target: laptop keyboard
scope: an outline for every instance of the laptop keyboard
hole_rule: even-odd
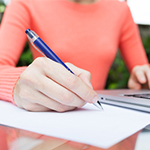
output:
[[[150,99],[150,94],[125,94],[124,96],[134,97],[139,98],[141,98]]]

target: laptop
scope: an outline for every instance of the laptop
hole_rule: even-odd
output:
[[[101,90],[97,91],[99,97],[99,101],[102,103],[117,106],[127,108],[140,111],[146,112],[150,113],[150,90],[138,90],[124,89],[118,90]]]

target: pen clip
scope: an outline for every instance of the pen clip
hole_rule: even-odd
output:
[[[46,57],[34,44],[30,39],[27,34],[28,39],[33,47],[43,56]]]

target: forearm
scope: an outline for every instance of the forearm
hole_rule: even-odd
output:
[[[19,78],[21,73],[25,70],[26,67],[16,67],[16,65],[23,50],[23,48],[26,42],[26,36],[24,32],[27,27],[29,27],[30,21],[30,19],[28,11],[22,1],[20,1],[12,0],[10,4],[7,7],[4,14],[0,30],[0,100],[5,100],[14,103],[13,98],[13,90],[16,83]]]
[[[138,29],[138,27],[134,22],[130,11],[128,7],[126,10],[127,11],[126,15],[126,19],[124,20],[124,24],[123,24],[121,32],[119,45],[120,49],[120,51],[125,62],[130,72],[131,72],[133,68],[137,65],[141,65],[148,64],[148,60],[142,43]]]

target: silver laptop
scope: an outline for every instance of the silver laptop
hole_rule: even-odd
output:
[[[133,90],[127,89],[124,89],[120,90],[101,90],[97,91],[99,97],[99,101],[102,103],[117,106],[132,109],[140,111],[149,112],[150,112],[150,90]]]

